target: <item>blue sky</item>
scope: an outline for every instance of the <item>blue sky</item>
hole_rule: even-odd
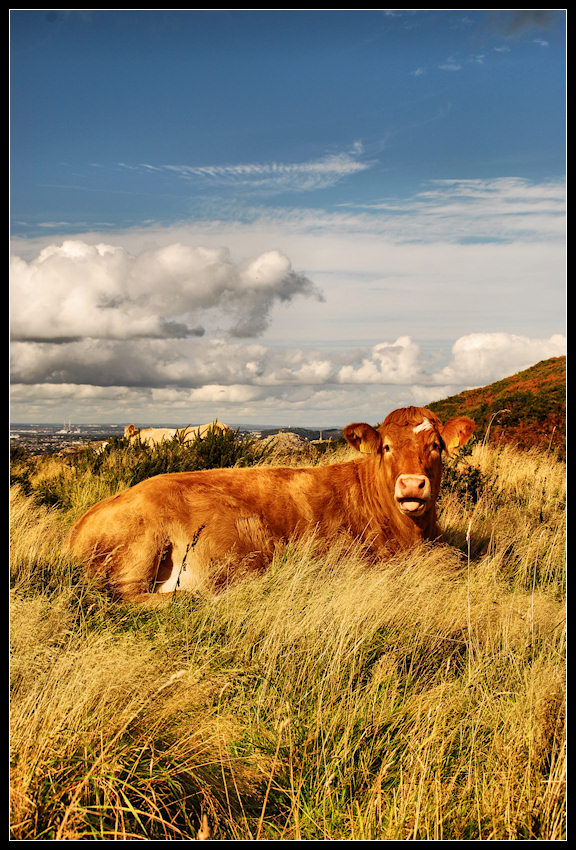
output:
[[[343,425],[352,420],[380,421],[395,406],[428,402],[505,376],[565,350],[565,10],[269,10],[265,11],[17,10],[10,13],[11,69],[12,421],[127,421],[184,424],[220,419],[234,424]]]

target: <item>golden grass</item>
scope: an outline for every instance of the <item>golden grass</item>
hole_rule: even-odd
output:
[[[514,592],[478,576],[454,575],[450,551],[425,548],[367,575],[359,563],[344,572],[334,570],[340,559],[304,574],[302,559],[297,562],[297,594],[287,565],[270,579],[265,610],[254,600],[255,588],[239,587],[228,607],[233,645],[244,648],[262,675],[252,714],[268,716],[274,711],[293,752],[302,753],[289,768],[299,778],[294,786],[313,794],[315,809],[328,810],[329,820],[315,825],[317,837],[335,837],[349,823],[350,837],[389,839],[476,837],[527,837],[537,816],[534,806],[550,805],[560,789],[541,776],[542,764],[549,758],[562,760],[561,737],[563,696],[562,607],[541,594]],[[293,812],[301,805],[302,792],[290,801]],[[339,823],[331,822],[339,806]]]
[[[17,840],[53,839],[176,840],[196,838],[200,827],[213,838],[237,840],[565,840],[564,470],[550,455],[479,447],[468,460],[482,470],[483,488],[476,502],[449,491],[440,501],[446,544],[421,546],[368,570],[359,547],[337,545],[320,557],[310,542],[278,551],[271,569],[261,577],[234,586],[218,596],[180,597],[161,607],[113,606],[99,590],[88,587],[58,549],[71,514],[38,507],[18,490],[14,494],[12,528],[12,837]]]

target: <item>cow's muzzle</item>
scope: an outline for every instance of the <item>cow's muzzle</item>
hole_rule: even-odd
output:
[[[431,500],[431,487],[429,478],[425,475],[415,474],[400,474],[396,480],[394,496],[398,506],[402,513],[413,517],[421,515],[427,511]]]

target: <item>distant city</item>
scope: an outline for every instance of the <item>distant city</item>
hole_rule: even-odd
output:
[[[69,447],[79,447],[88,443],[97,442],[124,435],[125,424],[103,423],[92,424],[12,423],[10,429],[10,448],[19,447],[32,454],[39,454],[57,452]],[[281,432],[292,432],[309,441],[336,439],[342,434],[342,430],[336,428],[314,429],[286,426],[271,427],[267,426],[249,425],[236,426],[230,425],[233,430],[237,430],[240,436],[252,436],[256,438],[262,438]],[[169,427],[159,423],[146,423],[141,427]]]
[[[20,447],[33,454],[56,452],[71,446],[80,446],[84,444],[123,436],[125,426],[113,424],[71,424],[59,425],[52,423],[39,423],[35,424],[21,423],[12,423],[10,429],[10,448]]]

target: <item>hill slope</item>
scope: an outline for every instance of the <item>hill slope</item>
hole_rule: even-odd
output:
[[[513,442],[525,448],[533,446],[552,447],[563,456],[565,452],[566,400],[566,356],[542,361],[523,371],[484,387],[468,390],[428,405],[429,409],[438,414],[443,421],[455,415],[468,415],[477,423],[476,433],[477,439],[483,439],[489,428],[489,439],[494,442]]]

